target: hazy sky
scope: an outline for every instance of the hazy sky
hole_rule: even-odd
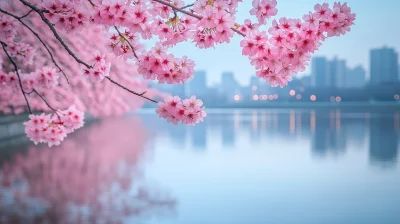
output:
[[[354,67],[360,64],[369,71],[369,49],[385,46],[394,47],[400,53],[400,15],[400,0],[348,0],[347,3],[357,15],[355,24],[352,28],[351,32],[343,36],[330,38],[323,43],[323,45],[314,55],[332,57],[336,55],[340,58],[347,60],[349,67]],[[207,81],[209,85],[220,82],[221,72],[226,71],[234,71],[236,77],[242,84],[247,84],[250,76],[255,74],[254,69],[247,58],[241,55],[241,48],[239,44],[242,37],[236,34],[231,43],[219,45],[214,49],[199,49],[195,47],[193,43],[182,43],[169,50],[179,56],[186,55],[195,61],[197,70],[207,70]],[[290,18],[300,18],[306,13],[313,9],[315,4],[326,2],[332,4],[336,1],[330,0],[277,0],[278,4],[278,15],[274,18],[279,18],[283,16]],[[254,17],[250,17],[249,12],[252,0],[244,0],[239,6],[239,11],[237,17],[237,22],[242,23],[245,18],[250,18],[254,21]],[[266,25],[262,29],[267,30],[270,25]],[[188,4],[190,1],[186,0]]]

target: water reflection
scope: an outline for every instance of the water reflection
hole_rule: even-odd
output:
[[[205,150],[206,148],[207,143],[206,126],[204,123],[202,123],[194,127],[190,130],[191,132],[191,140],[193,145],[195,149],[200,150]]]
[[[395,116],[389,116],[385,117],[378,117],[370,120],[370,139],[369,137],[370,144],[369,149],[370,159],[372,163],[379,163],[383,165],[392,166],[396,164],[398,156],[398,136],[397,132],[398,128],[398,119],[396,122]]]
[[[346,129],[341,129],[341,120],[340,111],[335,111],[331,110],[329,113],[329,119],[325,117],[327,111],[316,111],[315,115],[317,118],[315,122],[315,130],[312,137],[313,141],[312,151],[317,155],[324,156],[330,153],[335,154],[343,154],[346,149],[346,136],[347,138]]]
[[[124,222],[131,223],[135,220],[141,220],[145,216],[172,212],[175,206],[175,201],[162,190],[151,188],[141,176],[140,162],[150,154],[145,152],[148,137],[141,124],[137,119],[122,119],[104,120],[91,125],[68,138],[61,146],[53,148],[41,147],[31,147],[24,153],[14,152],[12,159],[2,163],[0,171],[0,222],[11,223],[116,223]],[[13,151],[14,147],[7,150]]]
[[[347,112],[343,112],[337,109],[323,109],[319,110],[313,109],[311,110],[274,110],[258,111],[256,110],[218,111],[209,115],[204,124],[186,129],[179,126],[170,129],[169,125],[162,121],[158,121],[157,130],[163,132],[163,128],[167,131],[176,144],[182,141],[182,137],[186,132],[190,133],[191,141],[191,148],[205,150],[213,146],[207,145],[209,141],[216,142],[220,141],[224,149],[231,150],[237,146],[237,141],[249,135],[248,146],[251,149],[251,145],[263,142],[266,139],[282,139],[283,142],[298,139],[310,139],[310,148],[312,155],[318,157],[343,156],[349,148],[356,150],[363,147],[368,144],[371,165],[385,167],[389,164],[395,165],[398,157],[399,133],[399,112],[387,112],[383,113],[367,112],[357,113]],[[207,139],[208,134],[212,139]],[[269,147],[266,142],[265,147]],[[216,133],[219,129],[220,133]]]

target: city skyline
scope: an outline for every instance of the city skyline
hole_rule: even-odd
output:
[[[360,64],[352,67],[348,66],[348,61],[341,57],[335,56],[332,58],[325,56],[315,56],[311,58],[309,65],[309,74],[296,75],[292,78],[297,79],[311,78],[311,85],[315,87],[328,87],[332,85],[339,88],[350,87],[362,87],[366,82],[370,82],[371,76],[372,56],[373,52],[387,51],[392,55],[379,54],[375,60],[380,60],[380,57],[384,56],[390,59],[391,63],[386,63],[385,66],[390,64],[391,67],[389,72],[392,77],[393,78],[386,81],[400,81],[400,62],[395,63],[398,59],[398,54],[397,49],[385,46],[380,48],[373,48],[369,50],[368,57],[368,68]],[[223,81],[223,74],[230,74],[239,86],[247,86],[251,85],[252,79],[257,78],[254,73],[247,76],[246,82],[241,82],[238,76],[239,76],[237,72],[227,70],[220,73],[221,81],[210,84],[209,79],[212,74],[207,69],[197,70],[194,78],[187,83],[192,83],[194,82],[198,83],[199,79],[195,77],[201,72],[206,78],[201,78],[207,87],[218,87]],[[319,77],[317,77],[313,74],[315,69],[318,70]],[[380,76],[381,71],[375,72],[376,76]],[[362,83],[358,83],[361,78],[364,79]],[[317,68],[314,66],[324,66],[326,67]],[[380,83],[379,81],[375,81],[374,84]],[[322,79],[318,81],[312,78]],[[257,81],[263,83],[262,79]],[[327,70],[324,72],[320,72],[323,70]]]
[[[336,56],[345,59],[349,68],[354,68],[361,64],[364,67],[369,75],[369,50],[373,48],[379,48],[386,46],[400,50],[400,42],[397,37],[400,36],[400,30],[392,28],[399,26],[393,16],[397,13],[396,9],[400,8],[400,2],[395,0],[384,0],[377,2],[373,1],[366,4],[365,1],[357,0],[347,0],[348,5],[352,8],[357,15],[355,23],[350,32],[344,36],[329,38],[313,56],[325,56],[330,60]],[[254,68],[246,57],[241,55],[241,50],[240,43],[241,37],[235,36],[229,44],[223,44],[218,46],[214,49],[196,49],[192,43],[185,43],[179,44],[175,47],[170,49],[171,53],[181,56],[186,55],[196,62],[196,70],[207,70],[208,74],[207,84],[211,86],[220,82],[221,78],[220,74],[225,71],[235,71],[235,78],[243,85],[248,84],[250,77],[255,74]],[[315,4],[326,2],[332,5],[335,1],[333,0],[324,1],[316,0],[287,0],[285,1],[277,1],[278,15],[272,19],[278,19],[284,16],[288,18],[300,18],[305,14],[312,10]],[[251,0],[240,3],[240,11],[238,11],[236,22],[241,23],[247,18],[254,20],[248,13],[251,7]],[[305,74],[310,74],[310,65],[304,73]],[[267,30],[271,21],[261,30]]]
[[[208,71],[204,70],[198,70],[192,79],[186,83],[168,86],[164,85],[157,87],[162,91],[175,95],[185,97],[189,97],[195,95],[200,98],[209,106],[227,106],[231,105],[248,107],[264,105],[255,101],[294,102],[345,102],[388,101],[400,101],[400,76],[397,63],[398,55],[395,49],[384,47],[370,50],[370,62],[371,80],[366,79],[368,76],[365,68],[360,65],[354,68],[349,67],[346,60],[336,57],[330,60],[326,57],[315,57],[311,58],[311,72],[309,76],[296,77],[283,88],[273,87],[264,81],[254,75],[249,77],[247,84],[239,82],[233,71],[226,71],[221,73],[221,83],[211,86],[207,85],[208,75]]]

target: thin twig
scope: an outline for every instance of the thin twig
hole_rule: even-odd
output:
[[[22,3],[35,11],[39,14],[41,18],[47,25],[51,30],[56,38],[67,51],[78,63],[82,64],[88,68],[89,69],[93,67],[89,65],[77,57],[73,51],[71,50],[58,33],[54,27],[54,25],[45,17],[43,13],[45,11],[41,10],[27,1],[25,0],[20,0]]]
[[[104,77],[107,79],[111,82],[116,85],[133,94],[143,98],[150,101],[154,103],[158,103],[158,102],[154,100],[143,95],[144,93],[141,94],[129,89],[126,87],[115,81],[109,77]]]
[[[45,43],[41,38],[37,32],[36,32],[29,26],[20,19],[24,17],[19,17],[15,15],[0,8],[0,12],[1,12],[8,15],[13,17],[18,20],[21,24],[30,30],[37,38],[42,44],[45,48],[50,56],[51,59],[54,64],[64,76],[66,78],[67,82],[68,84],[69,82],[69,80],[67,76],[63,70],[58,64],[55,60],[55,59],[52,53],[48,47]],[[33,11],[32,9],[31,11]]]
[[[127,42],[131,49],[133,53],[137,60],[139,60],[139,59],[132,45],[126,37],[118,30],[117,26],[114,26],[115,29],[118,33],[120,37],[121,37]]]
[[[13,65],[16,73],[18,77],[19,85],[20,88],[25,100],[30,114],[32,114],[31,108],[29,102],[27,98],[24,90],[23,89],[22,83],[18,69],[18,67],[16,63],[9,54],[7,50],[6,51],[6,46],[7,46],[4,42],[0,41],[1,44],[3,49],[10,61]]]
[[[35,89],[34,89],[31,91],[37,94],[35,95],[38,95],[45,103],[50,109],[58,115],[56,112],[57,112],[57,110],[51,106],[45,98]]]
[[[183,9],[177,7],[167,2],[160,0],[152,0],[157,2],[159,3],[170,7],[175,10],[185,14],[193,17],[199,19],[199,20],[203,18],[203,17],[200,16],[190,12],[186,11]]]
[[[175,10],[185,14],[191,16],[200,20],[203,18],[203,17],[187,11],[181,8],[179,8],[169,3],[162,0],[151,0],[157,2],[164,5],[168,6]],[[246,36],[245,34],[237,29],[232,27],[231,29],[235,32],[244,37]],[[22,1],[24,0],[20,0]]]
[[[94,7],[96,5],[90,0],[88,0],[90,4]]]
[[[193,4],[186,5],[186,6],[180,8],[183,9],[188,8],[194,6],[194,2]]]
[[[18,19],[22,19],[28,16],[33,10],[31,9],[28,13],[18,18]]]
[[[57,110],[51,106],[48,102],[37,90],[33,89],[32,92],[36,93],[45,103],[54,113],[54,115],[55,113],[60,121],[61,121],[61,117],[60,116],[57,112],[59,111]]]

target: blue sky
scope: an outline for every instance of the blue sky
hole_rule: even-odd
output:
[[[393,47],[400,53],[400,18],[399,14],[400,6],[400,0],[382,0],[378,1],[366,0],[348,0],[347,3],[357,15],[356,20],[351,32],[343,36],[330,38],[323,45],[314,55],[319,56],[326,56],[330,59],[336,55],[340,58],[346,59],[349,67],[354,67],[360,64],[368,71],[369,63],[369,49],[385,46]],[[234,71],[236,78],[243,84],[247,84],[249,79],[255,72],[248,59],[241,55],[241,49],[239,44],[242,37],[236,35],[229,44],[218,45],[215,49],[199,49],[189,42],[180,44],[170,50],[170,52],[180,56],[186,55],[195,61],[197,70],[207,70],[207,82],[210,85],[220,82],[221,72],[226,71]],[[283,16],[290,18],[301,18],[302,15],[312,10],[315,4],[326,2],[332,4],[336,1],[330,0],[277,0],[278,4],[278,15],[274,18],[279,18]],[[254,21],[254,17],[250,17],[249,12],[252,0],[243,0],[239,7],[239,11],[237,17],[237,22],[242,23],[245,18],[250,18]],[[268,25],[261,28],[267,30],[269,26]]]

